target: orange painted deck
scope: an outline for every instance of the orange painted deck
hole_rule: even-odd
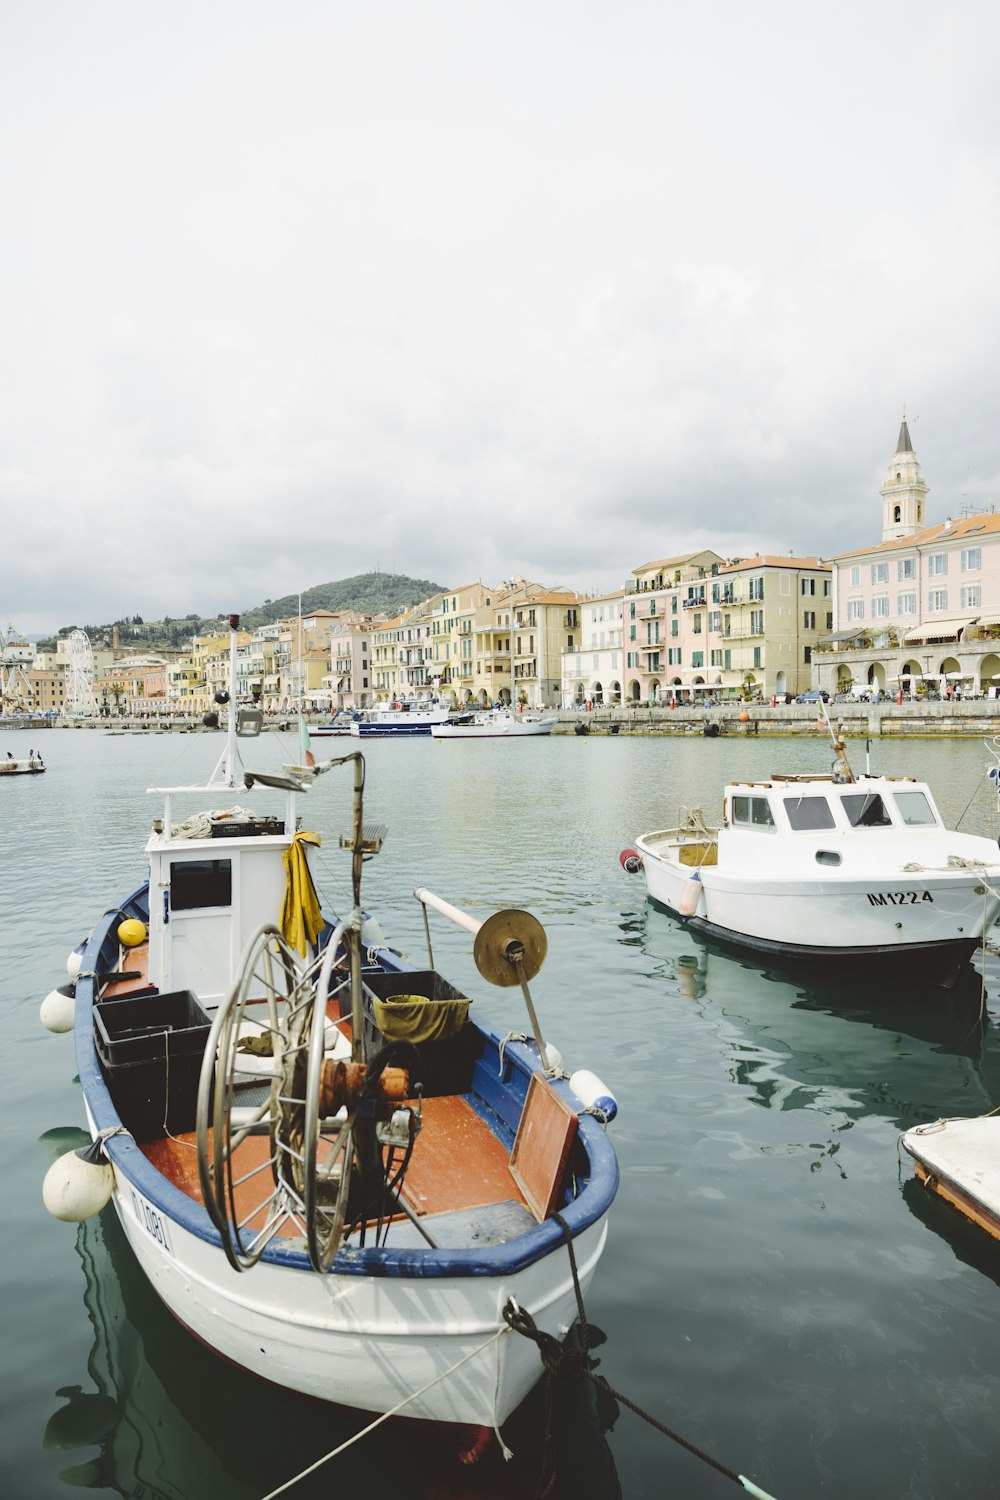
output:
[[[149,985],[148,971],[149,963],[149,954],[148,941],[132,949],[125,950],[121,964],[122,972],[133,974],[138,973],[138,978],[121,981],[110,981],[103,990],[102,998],[121,998],[135,991],[145,988]]]
[[[420,1217],[512,1201],[526,1202],[510,1172],[508,1152],[463,1096],[446,1096],[423,1101],[423,1122],[404,1181],[403,1197]],[[141,1144],[140,1148],[151,1165],[189,1197],[202,1203],[194,1132]],[[261,1221],[255,1210],[270,1195],[272,1183],[269,1161],[269,1143],[266,1137],[251,1137],[239,1147],[237,1176],[248,1178],[236,1190],[237,1215],[256,1228]],[[294,1237],[298,1230],[290,1223],[281,1232]]]

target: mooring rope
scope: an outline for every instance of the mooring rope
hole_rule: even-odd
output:
[[[372,1422],[306,1468],[260,1499],[273,1500],[277,1496],[284,1493],[312,1473],[372,1432],[388,1419],[402,1411],[405,1407],[451,1375],[494,1343],[499,1341],[510,1329],[506,1324],[461,1359],[416,1391],[407,1396],[394,1407],[379,1416]]]
[[[758,1500],[775,1500],[748,1478],[728,1467],[633,1402],[609,1384],[605,1378],[594,1373],[596,1363],[589,1354],[590,1338],[570,1230],[559,1213],[552,1216],[562,1228],[569,1257],[578,1312],[581,1346],[578,1350],[568,1349],[555,1337],[538,1329],[531,1315],[510,1297],[502,1312],[509,1327],[535,1343],[548,1375],[547,1419],[542,1473],[536,1495],[538,1500],[544,1500],[552,1494],[557,1479],[552,1418],[554,1409],[554,1390],[557,1377],[572,1379],[588,1379],[657,1430],[734,1482]]]

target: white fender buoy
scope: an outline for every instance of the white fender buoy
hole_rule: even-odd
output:
[[[73,1029],[75,1014],[75,985],[71,982],[50,991],[43,1000],[40,1007],[40,1018],[44,1027],[54,1034],[65,1033]]]
[[[613,1120],[618,1113],[618,1105],[615,1097],[599,1077],[589,1070],[583,1069],[575,1072],[569,1079],[569,1087],[585,1107],[601,1114],[606,1122]]]
[[[99,1213],[110,1200],[114,1187],[114,1175],[112,1167],[103,1155],[100,1144],[94,1141],[90,1146],[67,1152],[50,1167],[43,1181],[42,1194],[45,1207],[54,1218],[67,1222],[78,1222]]]
[[[387,946],[386,939],[377,918],[366,912],[362,912],[361,941],[363,948],[367,950]]]
[[[544,1049],[544,1064],[547,1069],[554,1072],[562,1072],[563,1059],[560,1051],[552,1044],[546,1043]]]
[[[82,943],[75,948],[68,956],[66,962],[66,970],[71,979],[76,979],[81,971],[83,954],[86,944]]]
[[[680,897],[678,908],[681,917],[690,917],[694,915],[698,908],[702,893],[701,876],[696,870],[685,885]]]

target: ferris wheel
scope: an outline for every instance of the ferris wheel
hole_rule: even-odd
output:
[[[66,667],[65,671],[66,689],[63,712],[71,716],[87,716],[98,714],[97,704],[93,689],[94,675],[94,658],[89,638],[84,630],[74,629],[68,637],[65,645]]]

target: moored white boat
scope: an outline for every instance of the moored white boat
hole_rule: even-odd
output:
[[[449,706],[436,700],[401,699],[391,704],[378,705],[366,711],[351,724],[349,733],[358,738],[383,738],[430,734],[433,728],[447,720],[451,711]]]
[[[309,731],[311,738],[343,737],[351,735],[351,727],[355,717],[354,713],[347,711],[340,711],[331,720],[310,726]]]
[[[514,714],[507,710],[489,710],[453,716],[448,720],[433,727],[431,732],[434,739],[449,739],[512,738],[544,736],[551,734],[555,720],[528,714]]]
[[[786,959],[836,961],[875,973],[883,966],[897,974],[906,968],[929,982],[951,984],[1000,913],[1000,850],[991,839],[947,830],[926,783],[883,776],[854,776],[842,754],[834,775],[774,775],[759,782],[732,782],[724,789],[722,825],[710,830],[697,812],[682,827],[645,833],[620,858],[630,872],[643,871],[649,896],[696,928],[720,940]]]
[[[363,822],[364,762],[356,749],[328,765],[354,768],[354,827],[341,841],[350,861],[350,910],[341,920],[321,911],[310,873],[318,837],[299,830],[298,796],[325,767],[242,773],[236,739],[259,729],[259,715],[231,710],[226,750],[208,785],[159,788],[164,808],[146,844],[149,876],[101,917],[80,958],[73,1005],[77,1066],[94,1147],[90,1165],[69,1152],[46,1178],[46,1201],[58,1217],[81,1218],[111,1198],[137,1261],[174,1316],[208,1346],[263,1378],[309,1395],[381,1413],[396,1409],[429,1420],[495,1425],[521,1401],[541,1373],[536,1347],[511,1332],[504,1310],[527,1309],[541,1330],[560,1336],[575,1320],[576,1295],[566,1239],[571,1240],[581,1289],[586,1290],[603,1249],[619,1172],[603,1123],[613,1111],[578,1079],[575,1092],[543,1040],[527,986],[545,958],[545,933],[528,913],[504,910],[480,923],[422,889],[417,899],[473,932],[479,973],[526,995],[532,1043],[469,1016],[469,1002],[430,966],[417,970],[389,945],[360,903],[361,865],[379,850],[385,830]],[[279,815],[232,807],[236,792],[283,798]],[[178,823],[174,805],[195,796],[202,809]],[[235,653],[229,697],[235,703]]]

